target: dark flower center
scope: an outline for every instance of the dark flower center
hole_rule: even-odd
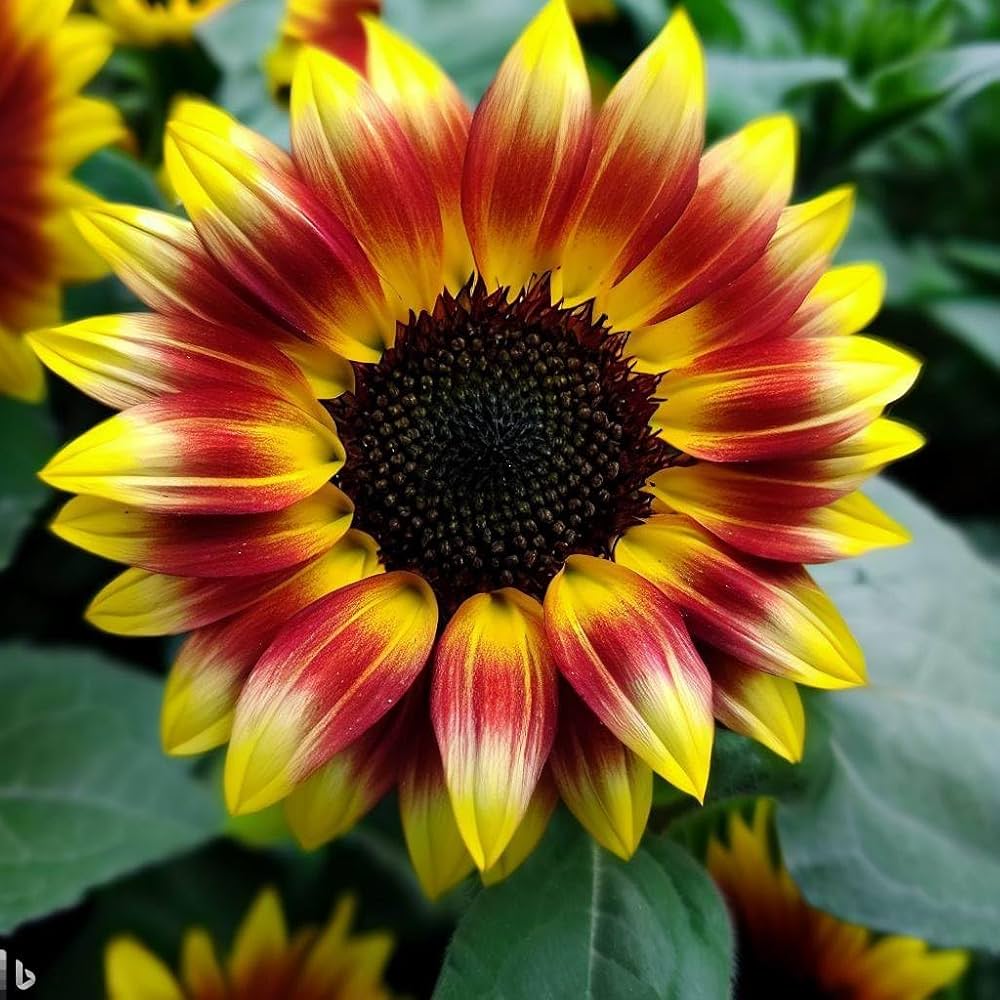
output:
[[[541,280],[511,299],[505,289],[489,293],[481,283],[470,283],[456,297],[443,292],[431,314],[423,313],[398,328],[395,344],[377,365],[356,365],[357,389],[329,404],[347,453],[346,465],[335,480],[356,503],[355,525],[377,538],[387,568],[418,571],[432,583],[447,614],[472,593],[511,585],[539,598],[569,553],[608,554],[615,536],[647,515],[651,498],[640,489],[651,475],[677,455],[648,428],[654,406],[655,376],[636,374],[622,357],[623,336],[612,334],[588,303],[571,309],[552,304],[548,280]]]

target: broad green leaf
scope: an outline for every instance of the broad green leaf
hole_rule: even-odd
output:
[[[46,462],[56,448],[56,438],[47,407],[23,403],[0,396],[0,453],[3,457],[3,467],[0,473],[0,572],[8,566],[23,534],[30,524],[35,513],[44,503],[50,492],[35,474]]]
[[[990,278],[1000,278],[1000,243],[986,243],[963,240],[953,240],[945,243],[942,247],[943,253],[952,261],[971,270]]]
[[[801,783],[781,795],[777,821],[786,861],[810,902],[839,916],[876,928],[911,934],[945,945],[996,948],[1000,916],[1000,678],[1000,573],[974,553],[962,535],[898,488],[882,482],[870,490],[871,496],[912,531],[915,541],[907,547],[817,569],[815,575],[836,601],[866,652],[871,680],[867,689],[810,697],[807,749]]]
[[[1000,368],[1000,299],[985,297],[974,298],[947,299],[927,304],[926,309],[937,322],[974,349],[984,360],[995,368]]]
[[[709,100],[708,118],[714,132],[723,133],[734,131],[753,118],[774,112],[784,107],[792,94],[806,88],[843,81],[847,75],[847,65],[841,60],[824,56],[786,57],[756,57],[738,53],[710,50],[707,55],[708,96]]]
[[[156,741],[160,683],[154,679],[129,670],[87,650],[37,649],[11,644],[0,647],[0,893],[0,933],[73,904],[90,889],[151,862],[162,860],[210,839],[222,826],[214,796],[189,776],[187,766],[164,757]]]
[[[519,871],[501,885],[481,892],[459,924],[448,951],[434,1000],[594,1000],[718,1000],[728,995],[732,949],[731,932],[723,903],[705,872],[678,845],[651,836],[627,865],[597,846],[565,813],[557,813],[543,842]]]

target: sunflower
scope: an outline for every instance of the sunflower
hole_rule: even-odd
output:
[[[169,127],[166,162],[191,221],[119,205],[85,212],[82,228],[154,314],[95,318],[38,334],[32,342],[51,368],[120,412],[65,447],[41,473],[49,484],[78,494],[55,519],[55,532],[89,551],[132,565],[91,603],[89,620],[110,632],[140,635],[190,632],[167,679],[161,736],[169,753],[196,753],[229,742],[225,780],[229,809],[244,814],[284,799],[298,837],[311,846],[345,830],[396,782],[410,852],[427,891],[438,893],[474,866],[494,880],[530,850],[558,793],[596,840],[624,857],[635,851],[649,811],[653,772],[700,800],[707,785],[715,718],[794,760],[801,755],[804,721],[796,684],[839,689],[865,682],[863,656],[842,618],[802,566],[905,540],[905,532],[855,490],[869,474],[920,445],[917,434],[880,414],[913,383],[919,364],[890,345],[854,334],[876,310],[882,281],[874,265],[827,268],[849,219],[851,192],[841,189],[789,207],[796,130],[787,117],[761,119],[702,154],[703,55],[686,15],[678,12],[617,85],[595,121],[580,47],[563,1],[548,3],[516,43],[473,116],[441,70],[378,22],[367,20],[368,79],[317,49],[301,55],[293,84],[291,156],[207,105],[188,103]]]
[[[366,65],[366,39],[362,16],[378,17],[381,13],[382,0],[288,0],[277,43],[267,56],[265,66],[272,94],[276,97],[287,97],[293,77],[296,57],[303,47],[315,46],[341,59],[363,73]]]
[[[955,981],[963,973],[969,957],[961,951],[932,951],[919,939],[899,936],[877,936],[863,927],[846,923],[807,904],[772,848],[772,804],[758,799],[749,825],[736,809],[728,817],[727,843],[715,837],[708,844],[708,868],[730,906],[738,937],[737,975],[733,1000],[760,1000],[789,996],[806,1000],[924,1000]]]
[[[20,335],[26,329],[58,322],[60,315],[60,289],[63,282],[94,280],[107,271],[102,262],[81,239],[70,219],[70,209],[87,201],[87,192],[70,180],[70,173],[80,162],[103,145],[121,139],[125,133],[117,112],[107,103],[82,96],[78,93],[111,54],[110,33],[97,20],[68,15],[71,0],[5,0],[0,6],[0,49],[6,69],[0,74],[0,362],[0,392],[33,402],[44,395],[43,369]]]
[[[274,890],[265,890],[258,896],[236,934],[226,968],[219,963],[212,938],[201,928],[190,929],[184,937],[178,977],[155,955],[132,936],[114,938],[105,951],[107,993],[110,1000],[274,1000],[389,1000],[390,995],[381,978],[392,948],[392,937],[381,932],[350,936],[355,903],[348,896],[339,901],[329,921],[322,928],[304,927],[289,938],[280,901]]]
[[[123,44],[147,48],[155,48],[163,45],[184,43],[190,40],[196,26],[203,20],[234,0],[92,0],[94,10],[114,31],[117,41]]]

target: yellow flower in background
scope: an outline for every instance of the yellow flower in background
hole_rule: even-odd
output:
[[[153,313],[98,317],[31,335],[49,367],[120,413],[66,446],[41,473],[52,486],[76,493],[52,525],[64,539],[130,567],[95,597],[87,616],[101,629],[131,635],[190,633],[168,677],[162,720],[163,745],[177,755],[228,745],[225,787],[231,812],[252,813],[283,800],[294,833],[310,848],[346,830],[396,784],[410,854],[429,894],[438,893],[476,866],[489,882],[509,872],[538,839],[558,794],[597,841],[626,858],[637,848],[649,813],[654,772],[699,800],[707,788],[716,720],[798,761],[806,727],[797,685],[836,690],[865,683],[864,656],[843,618],[804,567],[904,542],[908,534],[858,491],[867,477],[921,445],[920,436],[883,413],[917,378],[918,361],[861,331],[880,306],[883,280],[874,264],[831,265],[851,217],[853,192],[842,187],[791,205],[797,130],[787,115],[760,119],[704,151],[704,54],[687,16],[676,13],[595,113],[582,52],[565,3],[552,0],[522,33],[473,114],[439,66],[372,17],[365,19],[367,76],[314,47],[297,58],[291,96],[291,154],[207,104],[185,100],[167,130],[166,165],[190,220],[124,205],[82,212],[82,230]]]
[[[197,23],[235,0],[92,0],[93,9],[115,32],[116,41],[123,44],[151,48],[166,44],[184,43],[190,40]]]
[[[260,893],[236,934],[228,960],[221,963],[211,937],[199,927],[186,932],[182,945],[179,972],[175,975],[164,962],[133,937],[119,936],[108,945],[105,956],[106,981],[108,1000],[389,1000],[390,994],[381,979],[393,945],[391,936],[380,931],[351,936],[350,931],[355,906],[352,898],[341,899],[324,927],[302,927],[289,936],[278,895],[271,889]]]
[[[43,370],[20,334],[29,329],[59,321],[61,312],[61,286],[68,282],[94,280],[108,269],[80,236],[70,219],[70,210],[93,198],[70,178],[74,168],[96,150],[125,136],[125,129],[116,110],[108,103],[79,95],[81,88],[95,75],[111,53],[112,41],[108,29],[92,18],[69,14],[70,0],[4,0],[0,5],[0,55],[5,68],[0,74],[0,393],[35,402],[44,395]]]
[[[293,78],[296,57],[303,46],[315,46],[341,59],[361,72],[365,72],[366,54],[366,40],[362,17],[366,15],[379,17],[382,5],[381,0],[288,0],[278,42],[268,55],[265,67],[271,91],[275,97],[287,94]]]
[[[934,951],[917,938],[876,935],[862,927],[842,921],[808,905],[772,847],[772,803],[759,799],[749,824],[736,809],[729,815],[727,837],[710,841],[707,859],[708,869],[726,898],[737,930],[737,977],[733,1000],[905,1000],[925,1000],[958,979],[967,965],[968,955],[959,951]]]

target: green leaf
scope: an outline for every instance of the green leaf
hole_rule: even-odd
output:
[[[785,860],[810,902],[842,917],[874,928],[915,935],[942,945],[995,948],[1000,917],[1000,779],[1000,660],[999,573],[974,553],[962,535],[900,489],[883,482],[870,489],[872,497],[913,531],[911,546],[817,569],[814,574],[835,600],[868,655],[870,686],[854,691],[809,698],[809,734],[801,784],[781,795],[778,823]]]
[[[71,649],[45,650],[9,644],[0,648],[0,761],[0,933],[75,903],[87,890],[147,864],[169,857],[213,837],[222,825],[214,797],[191,778],[185,765],[164,757],[156,742],[160,684],[154,679],[129,670],[91,652]]]
[[[75,172],[76,179],[105,199],[111,201],[160,209],[164,207],[163,195],[149,169],[130,156],[118,150],[104,149],[87,159]]]
[[[768,58],[721,51],[708,51],[707,66],[709,104],[708,115],[714,133],[727,133],[737,129],[753,118],[773,112],[785,106],[794,91],[845,80],[848,66],[840,59],[822,56]]]
[[[942,251],[950,260],[964,267],[990,278],[1000,278],[1000,243],[987,243],[964,240],[951,240],[942,245]]]
[[[947,299],[927,304],[926,309],[937,322],[975,350],[983,360],[996,369],[1000,369],[1000,299],[984,297],[975,298]]]
[[[0,572],[9,565],[22,535],[30,525],[34,514],[45,503],[50,491],[37,477],[36,473],[56,449],[56,436],[46,407],[23,403],[0,396],[0,453],[3,457],[3,469],[0,473]]]
[[[731,932],[724,905],[706,873],[678,845],[650,836],[628,865],[604,851],[562,812],[556,815],[543,842],[518,872],[500,886],[482,891],[459,924],[448,951],[434,1000],[537,1000],[540,996],[552,1000],[700,1000],[715,1000],[728,994],[732,948]]]

